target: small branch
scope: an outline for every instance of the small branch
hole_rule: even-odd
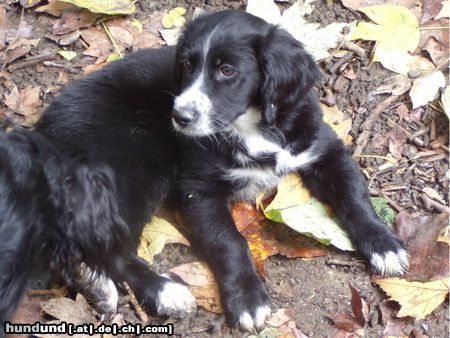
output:
[[[118,54],[120,58],[123,58],[123,55],[118,46],[115,40],[111,34],[108,28],[103,21],[101,24],[106,33],[108,37],[112,43]]]
[[[56,54],[52,52],[49,52],[45,53],[30,57],[20,62],[15,63],[9,66],[8,69],[11,72],[31,66],[35,64],[53,59],[56,55]]]
[[[337,61],[329,68],[329,72],[332,74],[335,74],[339,69],[342,65],[350,61],[353,57],[353,53],[348,53],[342,57]]]
[[[421,194],[421,198],[427,208],[432,207],[437,210],[443,213],[450,213],[450,208],[432,199],[428,196],[425,194]]]
[[[353,52],[361,58],[365,58],[366,56],[366,52],[365,50],[354,43],[344,38],[343,42],[342,43],[342,47],[347,50]]]
[[[129,286],[127,282],[123,281],[123,285],[130,297],[130,301],[133,306],[135,309],[137,315],[142,322],[146,323],[150,322],[148,316],[139,303],[135,295]]]

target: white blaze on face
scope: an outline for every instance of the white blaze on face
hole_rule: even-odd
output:
[[[187,127],[182,127],[173,120],[173,124],[175,129],[187,135],[196,136],[206,136],[214,133],[214,127],[211,118],[213,107],[211,99],[205,92],[205,79],[207,75],[207,67],[206,63],[207,57],[210,47],[210,41],[217,28],[217,26],[205,40],[203,47],[203,56],[201,70],[190,86],[185,89],[180,95],[176,97],[174,104],[174,109],[180,111],[186,111],[195,116],[193,120]]]

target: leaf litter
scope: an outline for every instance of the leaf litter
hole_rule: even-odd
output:
[[[107,21],[107,25],[112,28],[113,36],[122,51],[124,51],[128,48],[136,48],[137,42],[136,36],[132,32],[142,33],[137,26],[140,24],[134,25],[132,23],[132,18],[123,17]],[[70,44],[75,42],[82,35],[81,33],[90,29],[95,29],[99,32],[104,32],[100,29],[95,28],[96,20],[91,25],[90,21],[86,21],[85,27],[78,28],[73,24],[71,22],[72,18],[69,16],[65,24],[59,24],[61,31],[56,32],[64,32],[64,29],[71,30],[76,27],[76,29],[69,33],[64,33],[59,36],[63,37],[65,38],[59,38],[57,42],[61,42],[61,46],[65,42],[67,42],[66,46],[70,46]],[[428,37],[424,42],[420,41],[419,48],[422,48],[428,52],[431,57],[431,61],[433,61],[433,66],[435,67],[440,65],[436,61],[438,55],[442,55],[442,52],[439,54],[439,50],[437,48],[433,48],[429,46],[435,46],[438,42],[439,46],[444,45],[445,47],[445,40],[437,33],[443,30],[424,30],[425,31],[421,31],[421,35],[424,35],[424,32],[429,33]],[[98,36],[102,35],[105,37],[104,42],[104,47],[98,46],[91,49],[93,56],[97,58],[98,64],[103,64],[107,59],[108,61],[109,56],[115,53],[114,49],[111,42],[106,35],[101,34],[103,33],[98,33]],[[329,123],[336,128],[333,128],[338,132],[340,127],[344,130],[343,135],[349,136],[348,126],[348,122],[345,122],[348,114],[348,109],[342,119],[339,113],[330,112],[330,119]],[[249,234],[257,238],[262,236],[261,233],[261,229],[265,229],[261,224],[267,221],[260,219],[261,215],[260,215],[251,222],[247,224],[246,228]],[[296,3],[291,10],[292,18],[295,18],[296,15],[299,15],[301,23],[310,15],[305,12],[311,13],[309,6],[313,6],[316,4],[308,4],[308,1],[306,1],[306,6],[302,7],[305,3],[299,5]],[[333,49],[338,48],[339,43],[341,42],[344,36],[339,30],[339,36],[336,37],[334,32],[330,34],[331,30],[327,32],[332,36],[335,41],[338,41],[338,44],[334,43],[325,48],[327,55],[333,54]],[[144,32],[151,32],[151,36],[161,39],[160,37],[153,34],[155,30],[143,21]],[[405,4],[406,7],[410,8],[419,21],[420,23],[420,17],[416,14],[417,12],[414,7]],[[13,107],[17,107],[17,102],[14,106],[14,96],[18,96],[16,92],[13,97],[9,98],[10,103]],[[445,106],[446,102],[445,95],[443,94],[441,95],[442,106]],[[59,14],[56,10],[53,15],[61,17],[65,11],[63,9]],[[95,36],[91,36],[90,44],[88,41],[88,45],[93,45],[95,38]],[[18,114],[12,109],[8,107],[8,115],[12,112],[16,115]],[[1,50],[1,41],[5,41],[5,40],[0,32],[0,52]],[[72,11],[79,12],[80,10],[75,7],[69,4],[69,6],[72,6]],[[320,54],[325,55],[325,53],[322,48],[322,50],[318,50],[318,55]],[[311,31],[313,31],[313,26],[311,26],[306,29],[303,26],[303,30],[308,31],[311,27]],[[408,77],[408,74],[402,75],[408,79],[411,84],[413,82]],[[160,39],[155,45],[157,46],[163,44]],[[113,20],[118,20],[119,24],[112,24]],[[431,20],[438,21],[436,19],[437,13]],[[250,215],[256,211],[248,210]],[[27,38],[28,39],[33,37],[33,35],[28,35]],[[436,26],[439,24],[434,22],[432,24]],[[433,58],[433,54],[429,51],[433,51],[435,56]],[[312,35],[306,38],[307,39],[311,39]],[[396,95],[402,95],[395,91]],[[131,34],[133,41],[129,38]],[[11,95],[11,88],[9,91],[9,95]],[[350,74],[349,79],[354,75]],[[429,190],[427,194],[432,194]],[[2,22],[0,18],[0,27]],[[24,56],[20,56],[18,59],[22,58]],[[381,4],[380,0],[377,4]],[[444,18],[438,20],[446,20]],[[18,91],[20,96],[21,91]],[[50,4],[54,2],[51,0]],[[206,297],[206,299],[212,299],[207,297]],[[295,329],[295,322],[293,326]],[[5,45],[9,44],[8,41]],[[260,226],[259,229],[256,225]],[[292,27],[296,27],[294,24]],[[73,34],[70,37],[69,34]],[[337,116],[333,116],[334,113]],[[28,123],[31,125],[34,123]],[[350,128],[354,128],[351,125]],[[148,242],[146,242],[146,243],[148,247]],[[214,302],[210,304],[216,304]],[[320,26],[315,25],[319,28]],[[440,236],[444,239],[445,237]],[[306,39],[304,37],[301,39]],[[254,234],[256,230],[256,235]],[[327,112],[324,113],[327,115]],[[56,1],[53,3],[57,3]],[[127,26],[126,28],[124,24]],[[429,32],[433,31],[433,33]],[[444,94],[445,92],[442,90]],[[154,23],[151,24],[154,25]],[[349,24],[345,23],[347,25]],[[80,31],[80,33],[77,32]],[[415,57],[415,55],[412,56]],[[436,196],[433,197],[436,198]],[[158,245],[161,246],[161,244]]]

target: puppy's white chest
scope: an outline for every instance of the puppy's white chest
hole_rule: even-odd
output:
[[[235,187],[234,200],[253,200],[260,192],[265,191],[276,186],[278,183],[280,178],[272,168],[250,167],[244,167],[240,168],[234,168],[227,170],[226,177]]]

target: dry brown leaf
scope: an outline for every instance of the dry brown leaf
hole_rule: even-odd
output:
[[[105,62],[110,54],[114,52],[114,49],[106,33],[102,30],[96,27],[89,27],[91,28],[81,30],[81,35],[82,37],[90,47],[84,51],[83,54],[97,58],[95,64],[97,65]]]
[[[61,18],[55,21],[53,28],[53,34],[58,35],[68,34],[69,33],[78,30],[78,29],[91,27],[101,16],[101,15],[90,12],[84,9],[80,9],[75,7],[76,8],[69,8],[63,12]]]
[[[441,214],[429,216],[411,217],[404,212],[402,212],[397,216],[396,229],[403,240],[407,241],[407,246],[410,257],[410,267],[405,279],[413,281],[427,281],[445,278],[449,276],[449,269],[448,244],[436,241],[440,233],[448,224],[448,214]]]
[[[443,302],[444,302],[449,292],[448,283],[449,283],[448,278],[423,283],[421,282],[410,282],[406,280],[398,278],[388,278],[386,279],[379,279],[374,281],[390,296],[390,300],[395,300],[401,305],[401,309],[397,314],[398,317],[403,317],[408,316],[413,317],[417,320],[423,319],[435,309]]]
[[[41,302],[41,307],[43,311],[52,316],[60,320],[76,324],[89,323],[96,323],[97,321],[92,311],[93,311],[85,299],[80,293],[76,297],[75,301],[71,299],[63,297],[50,299],[50,300]]]
[[[7,113],[7,117],[13,122],[17,124],[29,127],[35,124],[39,120],[41,112],[37,109],[43,104],[39,96],[41,87],[33,87],[29,86],[20,91],[15,86],[9,94],[5,95],[4,103],[13,113]]]
[[[286,312],[287,312],[287,310],[283,308],[282,309],[278,309],[275,313],[274,312],[266,322],[268,324],[273,327],[279,327],[288,322],[290,319]]]
[[[17,59],[29,53],[32,49],[32,48],[36,47],[40,40],[39,38],[37,39],[22,39],[18,41],[11,45],[5,54],[5,58],[3,62],[0,60],[4,65],[10,64],[11,63]]]
[[[396,160],[401,160],[402,156],[402,154],[405,144],[406,144],[407,136],[403,129],[399,127],[395,127],[389,131],[386,135],[388,139],[389,152],[393,155]]]
[[[44,300],[40,297],[30,297],[25,294],[20,302],[11,320],[12,323],[21,324],[33,324],[41,319],[41,301]]]
[[[450,19],[447,18],[443,18],[438,20],[432,20],[422,25],[421,28],[422,28],[421,33],[418,51],[420,51],[420,49],[425,50],[429,53],[431,58],[436,66],[441,66],[444,62],[448,61],[450,45],[449,46],[450,38],[449,34],[449,29],[442,29],[442,27],[449,27],[450,23]]]
[[[189,289],[196,299],[198,304],[206,310],[215,313],[222,313],[223,311],[220,301],[220,295],[218,287],[213,274],[206,264],[201,262],[192,262],[174,268],[169,271],[182,279],[189,287]]]
[[[420,22],[423,24],[424,23],[430,20],[435,18],[439,13],[443,6],[442,5],[442,0],[425,0],[427,1],[423,1],[423,15]]]

